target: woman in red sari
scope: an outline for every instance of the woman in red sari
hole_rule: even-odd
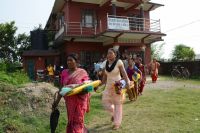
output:
[[[158,76],[158,68],[160,67],[160,63],[157,62],[155,58],[154,58],[152,62],[149,64],[151,72],[152,83],[156,83]]]
[[[67,112],[68,122],[66,130],[66,133],[86,133],[89,131],[85,128],[84,123],[84,116],[86,112],[89,112],[89,102],[90,94],[88,93],[84,94],[79,94],[70,96],[66,96],[65,94],[64,99],[66,104]],[[72,54],[67,57],[67,61],[68,69],[63,70],[61,76],[61,83],[63,86],[71,84],[80,84],[84,82],[85,81],[89,80],[89,77],[86,71],[83,69],[77,67],[77,59],[76,55]],[[53,108],[57,107],[58,104],[62,96],[60,94],[53,105]]]

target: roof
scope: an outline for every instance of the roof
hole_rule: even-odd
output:
[[[29,51],[24,51],[22,55],[23,57],[30,56],[56,56],[60,54],[58,51],[52,50],[27,50]]]

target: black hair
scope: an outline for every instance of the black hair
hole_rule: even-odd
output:
[[[77,63],[78,59],[78,55],[74,53],[70,54],[66,57],[68,58],[69,57],[73,58]]]
[[[118,59],[120,55],[118,50],[116,50],[113,48],[109,48],[108,51],[110,50],[113,51],[116,56],[117,60]]]

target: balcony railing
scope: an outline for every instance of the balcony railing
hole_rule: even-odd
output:
[[[160,20],[155,20],[143,18],[131,17],[123,16],[107,15],[105,18],[100,20],[96,23],[84,23],[84,24],[81,22],[69,22],[65,23],[61,29],[58,32],[55,37],[56,40],[62,33],[65,33],[65,36],[74,36],[91,37],[99,34],[108,30],[112,30],[122,32],[120,31],[127,32],[161,32],[160,24]]]
[[[156,20],[143,18],[134,17],[120,16],[111,15],[107,15],[107,25],[109,26],[109,21],[111,21],[111,25],[114,24],[116,25],[112,27],[118,29],[119,28],[120,30],[120,25],[122,29],[121,29],[122,31],[124,27],[124,30],[130,31],[134,31],[149,32],[160,32],[161,28],[160,27],[160,20]],[[116,29],[111,29],[114,30]],[[107,28],[109,29],[109,27]],[[112,22],[113,21],[115,22]]]

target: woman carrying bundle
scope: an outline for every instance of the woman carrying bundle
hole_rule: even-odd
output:
[[[118,60],[118,54],[116,50],[112,48],[111,47],[108,51],[107,55],[107,59],[103,77],[102,82],[102,84],[106,83],[106,85],[105,89],[103,93],[102,102],[106,110],[110,113],[111,117],[111,121],[115,122],[114,123],[113,129],[117,129],[120,128],[121,123],[122,119],[122,103],[125,95],[123,93],[121,94],[116,94],[115,87],[114,89],[113,84],[117,81],[121,80],[121,73],[126,82],[126,86],[129,90],[130,82],[126,73],[123,63],[119,58]]]
[[[134,81],[134,88],[130,89],[130,91],[127,91],[127,92],[129,96],[129,100],[135,100],[137,99],[138,91],[138,85],[139,79],[142,79],[142,73],[136,66],[133,58],[130,58],[128,61],[127,75],[128,75],[130,81]]]
[[[67,112],[68,122],[66,130],[66,133],[86,133],[89,131],[85,128],[84,123],[84,116],[86,112],[89,112],[89,104],[90,94],[88,93],[82,93],[77,95],[67,96],[65,94],[64,99],[66,104]],[[63,70],[61,76],[61,82],[62,86],[63,86],[71,84],[80,84],[84,82],[85,81],[89,80],[89,77],[87,73],[84,69],[78,68],[77,63],[78,59],[76,54],[72,54],[67,57],[67,61],[68,69]],[[53,104],[53,108],[56,108],[62,96],[60,94],[57,98],[57,99]]]

